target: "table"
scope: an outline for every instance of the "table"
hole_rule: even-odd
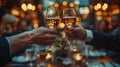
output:
[[[66,65],[65,66],[62,62],[56,61],[52,62],[48,60],[46,64],[47,67],[85,67],[84,64],[81,63],[81,61],[76,61],[78,62],[72,61],[72,64]],[[113,62],[114,63],[114,62],[109,56],[105,55],[104,57],[99,58],[89,59],[90,63],[98,62],[104,65],[104,67],[116,67],[118,66],[115,66],[115,63],[114,65],[110,63]],[[37,67],[37,65],[35,61],[33,64],[33,66],[29,66],[31,65],[28,63],[14,63],[11,61],[6,65],[4,67]],[[106,64],[112,65],[110,66],[106,66]],[[120,67],[119,65],[118,67]]]
[[[47,61],[46,66],[49,67],[85,67],[79,63],[81,62],[79,61],[76,63],[74,62],[73,61],[71,65],[64,65],[60,62],[54,61],[56,62],[53,62]],[[28,63],[24,63],[22,64],[10,62],[8,64],[3,67],[30,67],[29,62]],[[106,56],[101,58],[96,59],[92,59],[91,62],[98,62],[102,63],[107,62],[113,62],[113,61],[110,57]],[[32,67],[36,67],[38,66],[34,63],[33,62],[33,66],[31,66]]]

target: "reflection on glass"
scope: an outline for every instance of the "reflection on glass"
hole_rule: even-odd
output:
[[[26,56],[30,59],[29,60],[31,67],[33,65],[32,62],[34,55],[35,55],[34,50],[33,48],[28,48],[30,49],[26,49],[25,54],[26,52]]]
[[[86,60],[85,65],[88,66],[89,64],[89,60],[88,59],[89,53],[92,49],[93,47],[89,45],[84,45],[83,50],[83,56],[85,59]]]
[[[65,24],[68,28],[74,27],[74,26],[76,22],[76,13],[74,8],[65,8],[67,9],[63,9],[63,20]]]
[[[45,17],[48,28],[52,29],[56,27],[58,25],[59,21],[59,13],[58,9],[54,8],[48,8],[46,14],[46,19]]]

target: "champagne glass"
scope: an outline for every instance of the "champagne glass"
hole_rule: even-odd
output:
[[[75,28],[74,27],[76,23],[76,13],[74,8],[66,8],[64,9],[63,10],[63,15],[62,19],[63,17],[63,21],[66,27],[66,30],[69,29]],[[72,45],[72,40],[74,39],[70,38],[69,39],[69,40]]]
[[[74,8],[65,8],[67,9],[63,9],[63,21],[67,27],[67,28],[71,28],[74,27],[74,26],[76,22],[76,13]]]
[[[36,45],[35,48],[36,54],[37,66],[40,67],[46,67],[45,61],[46,59],[47,54],[46,49],[46,48],[47,47],[43,46]]]
[[[82,49],[83,53],[82,54],[85,59],[85,65],[88,66],[89,64],[88,58],[90,51],[94,48],[92,46],[88,45],[84,45],[83,47],[83,51]]]
[[[33,57],[34,59],[35,53],[33,47],[31,48],[29,48],[25,50],[25,52],[28,58],[29,58],[30,66],[34,65],[32,63]]]
[[[52,29],[56,27],[57,27],[57,26],[59,22],[59,10],[56,8],[48,8],[46,13],[46,17],[45,17],[48,28]]]

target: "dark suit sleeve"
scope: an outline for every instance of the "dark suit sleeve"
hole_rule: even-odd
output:
[[[107,34],[109,33],[104,33],[93,31],[91,32],[93,32],[93,36],[94,36],[92,41],[91,42],[92,45],[98,48],[103,48],[115,51],[119,51],[120,49],[120,33],[117,33],[117,35]]]
[[[10,47],[8,42],[6,38],[4,37],[0,37],[0,66],[4,65],[5,64],[9,61],[10,57]]]

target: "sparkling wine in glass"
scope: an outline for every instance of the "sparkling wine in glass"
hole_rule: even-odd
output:
[[[76,22],[76,13],[74,8],[65,8],[67,9],[63,9],[63,21],[67,27],[67,28],[71,28],[74,27],[74,26]]]
[[[45,18],[48,28],[52,29],[56,27],[57,27],[57,26],[59,23],[59,12],[57,8],[48,8],[46,14],[46,18]]]

